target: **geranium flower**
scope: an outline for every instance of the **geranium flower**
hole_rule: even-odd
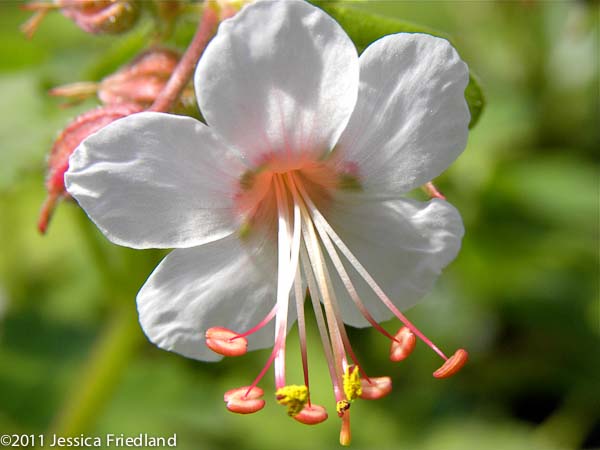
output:
[[[358,57],[353,43],[336,22],[319,9],[301,1],[257,2],[222,24],[199,63],[195,77],[196,96],[207,125],[190,118],[158,113],[141,113],[119,120],[87,139],[72,156],[66,180],[69,191],[111,242],[135,248],[175,248],[151,275],[137,296],[140,323],[149,339],[160,347],[195,359],[211,361],[259,348],[274,347],[265,368],[251,385],[226,392],[225,400],[230,411],[245,413],[257,411],[265,404],[257,384],[273,362],[277,398],[298,421],[313,424],[328,417],[323,407],[310,402],[304,312],[305,288],[309,291],[332,380],[338,415],[342,418],[341,443],[349,443],[349,406],[357,397],[380,398],[392,389],[389,377],[368,378],[353,352],[344,325],[359,327],[373,325],[391,341],[391,360],[403,360],[419,337],[447,361],[434,375],[449,376],[464,364],[467,352],[460,350],[448,359],[400,311],[416,303],[431,287],[443,268],[456,257],[464,230],[460,214],[441,198],[423,202],[401,197],[439,175],[463,151],[467,141],[469,114],[464,95],[469,69],[446,40],[422,34],[395,34],[377,40]],[[288,385],[285,374],[286,333],[297,318],[305,378],[302,385]],[[405,324],[394,337],[377,323],[395,316]]]

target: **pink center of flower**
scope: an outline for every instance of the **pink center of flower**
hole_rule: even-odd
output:
[[[285,180],[291,180],[302,185],[304,189],[321,210],[327,210],[332,198],[333,190],[344,187],[344,183],[351,177],[355,179],[358,186],[358,177],[351,173],[339,173],[335,171],[330,160],[321,160],[305,154],[270,153],[263,156],[256,169],[245,172],[239,182],[239,187],[236,197],[236,204],[238,212],[243,218],[244,227],[242,233],[258,229],[277,234],[278,202],[276,192],[276,183],[282,183],[282,193],[289,205],[293,203],[293,197],[290,186]]]

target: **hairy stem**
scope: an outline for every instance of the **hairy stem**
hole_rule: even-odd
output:
[[[162,112],[167,112],[172,108],[191,78],[199,59],[208,43],[215,33],[219,22],[219,16],[213,7],[209,4],[204,10],[202,17],[192,41],[184,54],[164,88],[149,109],[149,111]]]

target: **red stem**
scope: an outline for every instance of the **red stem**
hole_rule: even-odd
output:
[[[208,5],[204,10],[202,17],[195,35],[193,39],[164,88],[157,97],[152,105],[148,110],[158,112],[168,112],[177,100],[186,86],[193,74],[199,59],[211,38],[214,36],[219,22],[219,18],[218,14],[212,6]]]

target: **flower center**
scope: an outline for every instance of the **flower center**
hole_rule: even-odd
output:
[[[272,233],[277,233],[278,206],[275,185],[277,179],[282,180],[292,175],[295,180],[302,185],[306,192],[321,211],[327,211],[332,200],[333,194],[336,189],[360,189],[360,183],[357,171],[353,166],[348,166],[346,170],[340,171],[335,169],[331,159],[318,159],[314,155],[281,153],[270,153],[263,156],[257,168],[246,171],[240,178],[235,200],[237,213],[241,216],[241,225],[240,234],[245,237],[254,230],[258,229]],[[293,196],[288,184],[283,183],[283,192],[289,205],[293,204]]]

